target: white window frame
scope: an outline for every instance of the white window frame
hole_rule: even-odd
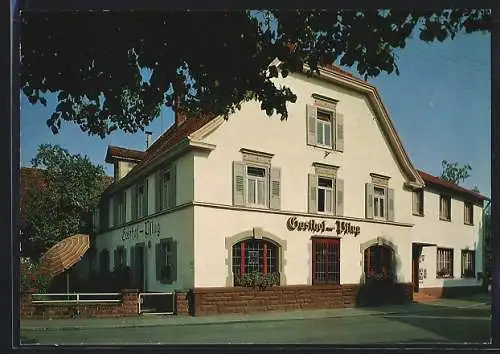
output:
[[[331,177],[326,177],[318,175],[317,176],[316,201],[316,210],[318,214],[331,215],[335,215],[336,209],[335,204],[336,200],[335,195],[336,197],[336,188],[335,179]],[[320,211],[319,204],[319,196],[320,190],[324,190],[325,196],[325,211]],[[319,183],[320,179],[329,180],[330,180],[332,184],[332,188],[320,186]],[[331,209],[330,211],[326,210],[326,202],[327,198],[326,197],[327,191],[331,191],[331,196],[330,201]]]
[[[375,185],[374,184],[373,193],[373,215],[374,219],[386,220],[388,216],[387,215],[387,209],[386,211],[387,203],[387,195],[386,188]],[[384,194],[380,195],[377,195],[376,192],[378,190],[382,190]],[[383,205],[381,208],[381,205],[380,201],[383,201]],[[383,214],[384,215],[379,215],[381,210]]]
[[[469,225],[474,225],[473,209],[473,203],[469,202],[464,202],[464,224]],[[468,211],[469,209],[469,213]],[[468,219],[467,217],[468,215]]]
[[[268,208],[268,202],[269,172],[269,168],[262,166],[251,164],[247,164],[245,167],[245,181],[246,187],[245,204],[250,207],[259,208]],[[263,177],[251,175],[250,176],[248,172],[249,168],[255,168],[264,170],[264,175]],[[263,204],[258,203],[258,183],[259,181],[263,182]],[[250,187],[251,180],[252,182],[253,180],[255,185],[254,190],[254,203],[251,203],[249,199]]]
[[[439,202],[439,216],[440,220],[447,221],[451,221],[451,197],[446,195],[440,195]],[[446,207],[448,209],[446,215],[445,214],[444,216]]]
[[[316,125],[316,146],[322,147],[324,148],[333,149],[334,145],[333,112],[322,108],[317,108]],[[330,119],[329,122],[318,118],[318,115],[320,112],[329,115]],[[330,144],[325,144],[325,136],[327,130],[330,135]],[[321,138],[322,140],[322,144],[319,140],[320,136],[318,128],[320,124],[322,128],[322,134]]]
[[[167,170],[162,171],[159,176],[160,180],[160,210],[166,210],[172,207],[170,204],[170,199],[169,194],[172,187],[172,182],[171,169],[165,169]],[[168,181],[165,182],[165,175],[167,175],[168,173]]]

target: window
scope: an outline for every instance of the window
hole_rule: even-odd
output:
[[[133,207],[132,208],[132,218],[135,219],[141,218],[148,215],[147,201],[148,202],[147,195],[148,197],[147,188],[147,180],[144,180],[142,183],[138,184],[133,187],[132,202]]]
[[[307,105],[306,109],[307,113],[307,144],[328,149],[333,149],[337,151],[344,151],[343,122],[343,115],[336,112],[336,103],[317,102],[317,104],[322,106],[322,109],[314,105]]]
[[[110,270],[110,264],[109,251],[105,249],[101,251],[99,257],[99,269],[101,274],[105,274],[109,272]]]
[[[171,173],[168,169],[167,171],[163,171],[159,176],[160,180],[160,189],[159,193],[160,203],[160,210],[165,210],[171,207],[172,207],[169,192],[170,194],[171,182],[172,182],[171,177]]]
[[[332,238],[312,238],[312,284],[323,284],[327,283],[334,284],[340,284],[340,240]]]
[[[374,217],[384,219],[385,217],[386,198],[385,193],[385,188],[375,187],[374,188]]]
[[[388,187],[386,181],[385,184],[365,183],[365,197],[366,219],[372,219],[385,220],[394,221],[394,189]]]
[[[316,128],[316,141],[317,145],[326,147],[331,148],[332,146],[332,113],[320,110],[317,111]]]
[[[414,215],[422,216],[424,215],[423,200],[423,190],[414,190],[412,194],[412,211]]]
[[[278,167],[271,167],[270,164],[247,162],[233,161],[233,205],[240,206],[277,209],[281,209],[281,169]]]
[[[127,266],[126,255],[126,250],[124,246],[120,246],[115,249],[114,254],[114,269],[116,270]]]
[[[309,174],[309,207],[308,209],[309,213],[314,213],[334,215],[343,215],[344,185],[342,179],[338,179],[334,177],[327,177],[326,175]],[[328,174],[331,176],[335,174]]]
[[[393,270],[393,252],[391,248],[387,246],[380,245],[376,245],[368,248],[364,251],[364,271],[366,280],[383,280],[392,281],[396,278]]]
[[[453,277],[453,249],[437,248],[437,263],[436,274],[437,278],[449,278]]]
[[[464,223],[468,225],[473,225],[473,204],[469,202],[464,202]]]
[[[159,243],[156,246],[156,279],[161,283],[170,284],[177,280],[177,242],[170,238],[166,239],[161,239]]]
[[[114,218],[114,226],[118,226],[123,224],[126,220],[126,199],[125,192],[120,192],[114,199],[114,206],[113,204],[114,212],[113,214]]]
[[[464,278],[474,278],[475,276],[475,251],[467,250],[462,250],[461,255],[461,276]]]
[[[266,169],[261,167],[247,166],[247,177],[246,181],[247,185],[247,204],[251,206],[255,206],[266,207],[267,205],[266,187],[267,187]]]
[[[333,214],[334,210],[334,185],[333,179],[330,178],[318,177],[317,200],[318,206],[317,204],[317,209],[318,213]]]
[[[262,274],[270,274],[279,272],[278,264],[279,254],[279,249],[277,245],[269,241],[261,239],[249,239],[236,243],[232,248],[232,268],[234,285],[237,286],[241,284],[241,279],[242,275],[256,272]]]
[[[448,196],[441,195],[440,198],[440,219],[450,221],[451,219],[451,198]]]

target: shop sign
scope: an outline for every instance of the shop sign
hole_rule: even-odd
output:
[[[121,241],[132,240],[147,239],[155,237],[160,238],[160,222],[152,220],[147,220],[143,222],[143,223],[131,226],[123,227],[121,234]]]
[[[360,226],[354,225],[349,222],[340,221],[338,220],[334,222],[334,225],[329,225],[324,221],[317,221],[313,219],[305,220],[300,220],[296,217],[290,217],[287,221],[286,225],[289,231],[308,231],[318,233],[330,232],[334,232],[338,235],[354,235],[355,237],[360,234]]]

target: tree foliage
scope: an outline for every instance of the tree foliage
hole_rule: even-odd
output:
[[[46,124],[56,133],[60,130],[62,121],[75,122],[85,132],[103,137],[116,129],[132,132],[142,129],[159,115],[161,106],[173,106],[176,96],[185,110],[192,113],[210,112],[227,116],[239,108],[242,101],[257,100],[268,115],[276,113],[286,120],[288,115],[286,104],[296,100],[296,95],[287,87],[274,85],[273,78],[302,70],[304,62],[314,71],[318,66],[338,62],[345,66],[355,66],[358,72],[366,78],[376,76],[383,72],[398,74],[397,52],[415,32],[425,42],[443,41],[462,32],[488,31],[492,14],[487,10],[399,11],[308,11],[267,10],[263,11],[199,12],[186,11],[168,12],[130,12],[74,13],[22,12],[21,89],[32,104],[46,104],[46,93],[58,93],[58,105]],[[275,57],[282,61],[279,66],[267,67]]]
[[[470,176],[469,172],[470,172],[472,168],[468,163],[460,167],[457,162],[451,163],[443,159],[442,163],[443,171],[441,175],[441,179],[451,182],[455,184],[459,184],[461,180],[462,182]]]
[[[70,153],[66,150],[57,145],[44,144],[39,146],[37,155],[32,161],[33,167],[38,168],[41,182],[21,181],[26,188],[22,193],[21,216],[21,248],[23,256],[36,260],[49,248],[64,238],[81,231],[81,223],[92,211],[97,206],[101,194],[109,182],[102,166],[95,166],[88,157]]]

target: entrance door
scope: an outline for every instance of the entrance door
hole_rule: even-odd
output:
[[[412,271],[413,291],[418,293],[419,289],[419,262],[422,251],[422,247],[421,245],[413,244],[412,247]]]

